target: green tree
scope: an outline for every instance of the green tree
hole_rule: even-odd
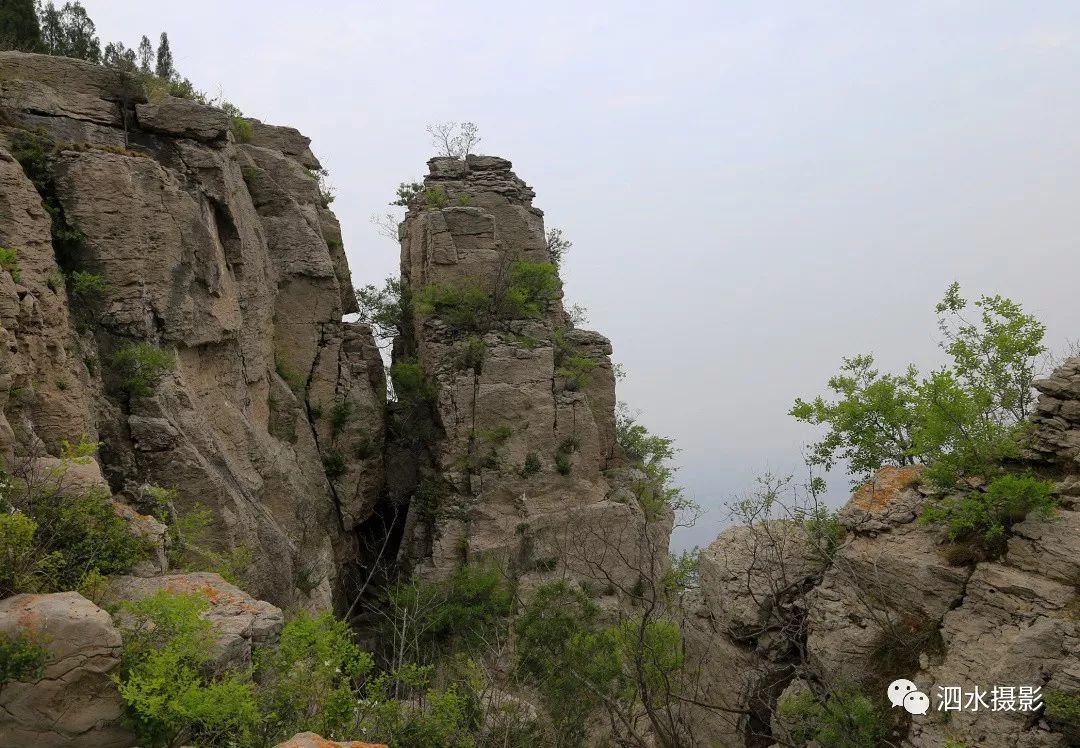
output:
[[[106,45],[102,57],[102,64],[108,67],[130,73],[134,73],[138,68],[136,53],[135,49],[130,49],[120,42],[112,42]]]
[[[148,75],[154,73],[155,54],[152,44],[147,36],[143,35],[141,38],[137,53],[138,67],[141,74]]]
[[[156,56],[156,61],[155,74],[160,78],[164,80],[172,80],[177,75],[167,33],[162,31],[160,38]]]
[[[58,11],[51,0],[43,6],[39,6],[39,20],[43,49],[47,54],[71,57],[96,63],[100,61],[101,55],[100,41],[96,34],[96,26],[80,2],[68,2]]]
[[[900,374],[880,373],[869,354],[845,359],[839,373],[827,381],[834,398],[797,399],[789,414],[801,421],[826,428],[825,437],[809,446],[809,463],[829,469],[843,460],[856,484],[865,481],[883,465],[929,464],[928,479],[942,487],[951,487],[974,475],[988,479],[1001,472],[1001,462],[1018,454],[1019,433],[1034,404],[1033,386],[1039,357],[1044,353],[1044,326],[1017,303],[1000,296],[981,296],[972,305],[960,295],[960,286],[954,282],[936,307],[942,347],[950,362],[922,377],[912,364]],[[971,306],[978,312],[976,322],[967,318]]]
[[[33,0],[8,0],[0,6],[0,49],[14,49],[31,52],[35,52],[41,49],[41,31]]]

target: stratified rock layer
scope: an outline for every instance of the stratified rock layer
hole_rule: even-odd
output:
[[[396,360],[401,363],[414,357],[437,392],[416,481],[438,484],[437,507],[418,507],[415,497],[403,556],[427,573],[444,574],[468,560],[491,560],[530,583],[568,571],[584,580],[593,579],[598,594],[614,595],[633,586],[652,557],[665,558],[671,518],[665,515],[647,522],[630,488],[640,476],[622,466],[615,441],[614,386],[610,343],[599,334],[572,327],[558,298],[552,298],[535,315],[518,319],[499,318],[472,336],[460,333],[434,314],[415,316],[413,338],[397,340]],[[432,286],[476,290],[497,297],[505,292],[516,263],[549,262],[542,212],[532,205],[533,191],[512,172],[509,160],[471,155],[465,159],[432,158],[424,187],[437,198],[413,204],[401,229],[401,274],[416,299]],[[569,382],[559,367],[571,356],[589,359],[592,369],[580,382]],[[408,480],[389,485],[391,496],[409,491]]]

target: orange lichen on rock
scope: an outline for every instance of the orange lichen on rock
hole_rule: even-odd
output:
[[[864,511],[872,511],[886,507],[904,490],[918,483],[923,469],[921,465],[900,466],[883,466],[875,475],[873,479],[857,489],[851,498],[851,504]]]
[[[274,748],[389,748],[384,744],[374,744],[361,741],[352,741],[336,742],[328,740],[314,733],[306,732],[297,735],[285,742],[279,744]]]

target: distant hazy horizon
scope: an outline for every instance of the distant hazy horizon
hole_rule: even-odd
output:
[[[873,351],[884,368],[937,362],[933,305],[953,279],[970,295],[999,292],[1021,301],[1047,324],[1051,347],[1080,336],[1077,298],[1080,179],[1080,4],[1069,2],[786,3],[762,2],[472,4],[327,2],[304,6],[272,0],[250,3],[83,0],[103,39],[132,45],[167,30],[180,72],[213,95],[220,91],[250,116],[301,129],[330,173],[355,284],[376,283],[397,272],[398,250],[368,220],[386,210],[397,183],[419,177],[431,152],[427,123],[470,119],[482,127],[481,152],[506,156],[537,193],[536,204],[575,244],[564,265],[568,302],[588,306],[591,326],[608,336],[628,374],[619,394],[651,429],[678,440],[681,483],[710,511],[695,528],[677,533],[675,547],[709,543],[726,521],[723,502],[751,486],[755,473],[795,471],[811,432],[785,415],[795,395],[816,395],[844,355]],[[846,497],[846,476],[830,477],[835,502]]]

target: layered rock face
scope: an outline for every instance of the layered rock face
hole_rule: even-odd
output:
[[[702,701],[722,708],[700,710],[695,726],[707,745],[731,746],[788,744],[776,704],[812,686],[834,689],[851,686],[875,699],[893,679],[909,678],[935,702],[930,714],[911,717],[896,707],[886,715],[890,744],[924,747],[947,745],[1063,747],[1078,744],[1074,728],[1036,711],[994,709],[990,694],[995,686],[1039,688],[1043,693],[1073,695],[1080,692],[1080,513],[1077,508],[1080,431],[1080,359],[1071,359],[1036,387],[1042,393],[1034,416],[1028,457],[1031,467],[1056,479],[1061,505],[1050,518],[1031,516],[1013,527],[1006,554],[996,560],[965,564],[951,556],[942,528],[917,522],[927,497],[919,483],[919,468],[884,468],[871,483],[858,490],[838,515],[847,535],[824,564],[819,546],[802,531],[782,522],[727,530],[701,555],[702,598],[686,630],[688,650],[701,665]],[[983,692],[986,706],[934,713],[942,687]]]
[[[423,422],[399,441],[413,443],[414,462],[391,472],[390,497],[412,496],[401,558],[428,574],[445,574],[467,560],[489,560],[529,582],[568,571],[582,579],[603,580],[600,588],[610,595],[633,585],[652,557],[665,558],[671,518],[648,523],[630,489],[636,476],[623,465],[615,439],[614,384],[609,342],[597,333],[576,329],[566,317],[558,290],[529,315],[502,315],[466,333],[445,318],[455,313],[423,308],[433,289],[449,289],[492,304],[514,293],[515,278],[550,261],[541,211],[532,205],[533,191],[511,171],[511,163],[501,158],[470,156],[465,159],[433,158],[423,187],[431,198],[414,202],[400,230],[402,282],[415,301],[411,330],[395,342],[396,366],[417,362],[430,389],[428,408],[399,413],[398,423],[411,416]],[[566,369],[571,358],[589,372],[576,378]]]
[[[252,122],[250,143],[236,142],[229,117],[219,110],[168,96],[149,102],[133,78],[73,59],[2,52],[0,61],[0,247],[17,250],[17,268],[0,272],[0,452],[8,464],[26,454],[58,454],[61,441],[101,440],[100,464],[115,495],[134,503],[147,482],[179,490],[178,512],[200,503],[213,510],[214,542],[222,549],[248,548],[252,555],[250,591],[281,606],[329,608],[344,597],[340,569],[354,555],[353,529],[369,515],[382,487],[384,373],[369,328],[341,322],[342,315],[356,309],[337,220],[320,195],[308,140],[294,130]],[[116,352],[137,344],[149,344],[175,355],[175,364],[151,393],[130,394],[112,362]],[[65,273],[94,273],[104,283],[92,296],[65,289]]]

